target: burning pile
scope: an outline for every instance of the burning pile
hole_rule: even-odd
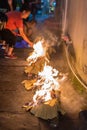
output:
[[[27,59],[27,60],[29,63],[27,67],[26,66],[25,71],[28,75],[28,80],[23,81],[24,85],[25,83],[25,88],[28,90],[32,89],[35,90],[34,95],[32,101],[24,105],[25,109],[26,107],[27,112],[28,110],[36,116],[41,118],[44,119],[52,119],[56,117],[57,117],[58,113],[59,109],[60,111],[59,105],[60,107],[59,100],[60,92],[59,90],[60,86],[59,82],[60,78],[59,80],[60,73],[57,70],[53,68],[49,65],[47,65],[48,63],[48,61],[45,55],[46,53],[46,49],[44,49],[42,45],[43,43],[41,40],[34,45],[34,51]],[[65,78],[63,77],[63,75],[61,79]]]
[[[23,83],[25,84],[25,88],[28,90],[32,89],[32,88],[34,84],[35,81],[36,83],[38,72],[39,72],[43,70],[45,63],[49,62],[48,61],[46,57],[45,56],[46,51],[44,47],[42,46],[43,44],[43,40],[38,42],[33,46],[34,50],[33,53],[27,58],[28,64],[27,68],[26,66],[25,69],[25,73],[28,74],[28,79],[30,80],[24,80]]]
[[[44,66],[47,61],[48,63],[46,56],[45,58],[46,50],[47,49],[43,48],[42,44],[43,46],[43,41],[41,41],[37,42],[34,46],[33,45],[34,51],[27,59],[28,63],[28,65],[25,69],[25,73],[31,74],[30,73],[34,74],[38,74],[38,72],[42,71]]]

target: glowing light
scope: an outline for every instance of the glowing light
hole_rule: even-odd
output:
[[[57,70],[52,68],[51,66],[45,65],[43,71],[38,73],[39,79],[37,81],[34,85],[38,89],[33,97],[33,100],[34,104],[32,105],[37,105],[39,103],[45,102],[52,99],[51,93],[53,90],[57,91],[58,90],[60,85],[59,86],[58,79],[58,71]],[[56,98],[56,95],[55,96]]]
[[[59,76],[59,71],[55,69],[51,66],[45,64],[44,69],[43,67],[43,71],[39,72],[38,71],[37,80],[33,85],[34,86],[32,87],[37,89],[33,97],[33,101],[29,103],[30,104],[28,105],[33,107],[41,103],[43,103],[53,99],[53,98],[57,98],[57,93],[60,87],[59,81],[60,82],[61,82],[65,80],[66,76],[61,74],[60,77],[63,77],[61,78],[57,77]],[[39,41],[33,46],[34,50],[33,52],[27,59],[28,63],[29,61],[29,66],[33,64],[31,63],[34,63],[38,61],[36,60],[40,57],[44,56],[46,58],[45,54],[46,52],[45,48],[43,46],[43,41]]]
[[[38,41],[35,45],[34,43],[33,49],[34,47],[34,50],[32,54],[33,55],[30,55],[27,59],[27,60],[29,63],[30,66],[32,63],[35,63],[38,57],[45,56],[45,49],[43,47],[43,41]]]

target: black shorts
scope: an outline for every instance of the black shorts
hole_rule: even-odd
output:
[[[8,29],[4,29],[0,30],[0,36],[2,41],[3,39],[6,43],[7,45],[8,43],[9,47],[14,47],[14,46],[16,42],[16,36]]]

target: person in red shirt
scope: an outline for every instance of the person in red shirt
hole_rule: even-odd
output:
[[[28,39],[24,32],[23,27],[23,19],[25,19],[29,16],[31,12],[30,13],[29,7],[25,6],[23,6],[21,10],[21,12],[16,11],[12,11],[7,13],[6,14],[8,18],[8,20],[5,28],[8,29],[16,35],[20,35],[32,48],[33,43]],[[18,30],[19,34],[16,34],[16,30]]]
[[[13,55],[13,51],[16,39],[15,41],[16,37],[16,35],[18,35],[22,37],[29,45],[31,47],[33,47],[33,44],[25,34],[23,28],[23,19],[25,19],[29,16],[31,12],[29,8],[29,7],[24,5],[24,7],[23,5],[20,11],[21,12],[15,11],[11,11],[6,13],[6,14],[8,18],[8,20],[5,26],[3,32],[2,30],[2,34],[3,40],[7,41],[9,43],[10,42],[11,43],[8,49],[6,58],[14,58]],[[19,33],[16,33],[17,29]]]

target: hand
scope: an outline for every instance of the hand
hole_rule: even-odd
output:
[[[33,42],[29,42],[30,47],[33,47]]]

